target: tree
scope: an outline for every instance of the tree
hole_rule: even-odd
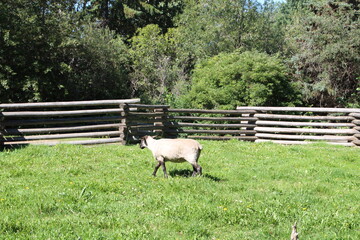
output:
[[[75,11],[75,1],[62,1],[58,0],[46,1],[14,0],[10,1],[0,2],[0,53],[0,102],[9,102],[48,101],[67,100],[96,99],[129,97],[130,93],[127,77],[127,50],[121,39],[116,37],[114,33],[105,28],[99,29],[96,24],[90,24],[80,19],[80,14]]]
[[[101,26],[109,28],[127,39],[129,39],[136,34],[137,29],[142,28],[149,24],[157,24],[161,29],[164,34],[167,30],[167,29],[173,27],[173,18],[182,11],[183,5],[183,1],[179,0],[154,0],[150,1],[144,0],[126,0],[122,1],[116,0],[85,0],[83,4],[83,10],[85,14],[92,16],[92,21],[96,21],[100,22]]]
[[[187,55],[192,55],[197,59],[201,59],[214,56],[222,52],[231,52],[239,48],[250,50],[264,51],[268,53],[274,53],[279,51],[279,47],[278,42],[282,43],[280,31],[276,24],[276,13],[277,9],[271,1],[266,1],[263,6],[256,1],[252,0],[226,1],[218,0],[201,0],[197,1],[193,0],[189,0],[182,14],[178,18],[176,24],[178,28],[182,50]]]
[[[128,76],[129,72],[129,55],[127,47],[121,38],[116,36],[115,33],[107,28],[98,27],[98,25],[89,23],[83,26],[81,31],[77,32],[74,36],[63,43],[64,47],[63,55],[64,59],[63,65],[67,70],[64,75],[63,87],[65,91],[61,98],[71,100],[75,99],[79,100],[96,99],[129,98],[131,95],[130,84]]]
[[[67,1],[36,1],[14,0],[0,2],[0,47],[0,101],[31,101],[50,100],[54,96],[62,94],[61,81],[63,70],[62,59],[58,49],[60,49],[64,37],[72,32],[72,22],[76,20],[67,13]]]
[[[297,104],[299,99],[295,86],[291,84],[287,74],[287,70],[285,66],[279,58],[270,56],[264,53],[260,53],[255,51],[250,51],[242,52],[236,51],[232,53],[222,53],[207,60],[196,66],[192,79],[192,85],[188,93],[183,97],[184,104],[189,107],[210,109],[214,108],[229,109],[233,109],[237,106],[284,106]]]
[[[349,102],[357,101],[355,96],[360,86],[359,80],[357,79],[360,75],[360,21],[358,13],[359,5],[356,1],[320,1],[307,5],[306,9],[301,11],[299,15],[294,14],[293,24],[289,25],[287,40],[289,52],[291,56],[290,63],[295,71],[294,76],[302,86],[304,96],[308,105],[333,107],[336,106],[346,106]]]
[[[171,92],[179,79],[181,79],[181,68],[177,65],[176,58],[176,52],[172,28],[165,34],[161,34],[161,30],[159,26],[152,24],[138,30],[138,34],[131,39],[131,43],[132,47],[130,51],[131,54],[132,64],[131,83],[136,95],[141,97],[144,101],[149,102],[164,103],[167,99],[167,95],[171,95]]]

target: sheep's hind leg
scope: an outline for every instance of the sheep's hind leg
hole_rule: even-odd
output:
[[[198,166],[197,171],[200,176],[202,175],[202,168],[199,164]]]
[[[167,178],[168,176],[166,169],[165,162],[164,160],[162,163],[161,163],[164,174],[164,177]]]
[[[193,172],[192,176],[195,177],[197,175],[202,175],[202,169],[200,165],[196,164],[194,164],[193,167]]]
[[[193,177],[196,176],[197,170],[195,166],[193,164],[193,171],[192,175]]]

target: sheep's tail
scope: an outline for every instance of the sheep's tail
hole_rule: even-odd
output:
[[[198,145],[199,150],[202,150],[203,148],[201,144],[199,142]]]

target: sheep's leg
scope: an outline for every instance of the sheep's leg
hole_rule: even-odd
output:
[[[202,175],[202,168],[199,164],[198,166],[197,171],[200,176]]]
[[[164,177],[166,177],[167,179],[168,176],[166,171],[165,160],[163,157],[159,157],[155,159],[159,162],[158,163],[155,167],[153,174],[155,177],[156,175],[156,173],[159,167],[162,166],[163,171],[164,173]]]
[[[193,164],[193,173],[192,175],[193,177],[197,175],[202,175],[202,170],[201,166],[196,163],[197,164]]]
[[[165,161],[164,161],[161,163],[164,174],[164,177],[167,178],[168,176],[166,170]]]
[[[197,170],[195,166],[193,164],[193,171],[192,175],[193,177],[196,176]]]
[[[155,176],[156,176],[156,174],[158,169],[162,164],[163,163],[159,162],[158,163],[155,167],[154,171],[152,175]]]

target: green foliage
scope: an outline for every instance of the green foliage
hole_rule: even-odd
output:
[[[67,68],[67,72],[64,74],[66,79],[63,84],[65,92],[61,99],[76,99],[80,100],[95,99],[129,98],[131,93],[128,77],[129,67],[129,56],[128,49],[121,38],[116,36],[113,31],[106,28],[100,28],[93,24],[83,25],[83,30],[75,33],[76,35],[72,38],[68,38],[64,43],[65,62],[63,63]]]
[[[359,91],[360,62],[359,1],[353,0],[289,0],[283,3],[266,0],[261,4],[256,0],[225,1],[221,0],[120,0],[54,0],[50,1],[2,0],[0,6],[0,102],[51,101],[139,97],[146,103],[170,103],[177,106],[185,106],[189,103],[199,106],[234,108],[235,104],[274,105],[297,104],[298,95],[292,92],[293,86],[287,83],[283,91],[272,89],[278,82],[269,87],[257,79],[252,83],[251,90],[236,85],[219,91],[191,93],[205,104],[192,102],[191,98],[180,97],[190,88],[195,89],[200,86],[190,86],[194,68],[202,62],[213,61],[212,56],[237,51],[253,51],[281,56],[291,69],[291,80],[301,87],[303,101],[306,105],[325,106],[360,106]],[[237,72],[224,67],[213,74],[221,76]],[[274,74],[270,68],[269,76]],[[202,88],[208,88],[206,83]]]
[[[295,70],[295,78],[301,83],[303,91],[307,104],[318,106],[346,106],[346,103],[356,101],[353,96],[357,91],[359,84],[358,78],[360,74],[360,30],[360,19],[358,15],[358,3],[350,1],[346,3],[343,1],[318,1],[311,4],[294,15],[292,24],[288,26],[288,44],[291,55],[290,63]]]
[[[224,53],[209,59],[196,66],[193,76],[191,89],[184,97],[185,104],[197,108],[216,108],[233,109],[237,106],[262,106],[266,105],[271,106],[284,106],[297,103],[298,97],[294,87],[290,82],[288,77],[286,68],[279,58],[270,56],[266,54],[252,51],[241,53],[236,51],[229,54]]]
[[[358,202],[360,195],[358,187],[360,183],[359,154],[360,150],[356,148],[335,147],[329,145],[285,146],[270,144],[259,144],[235,141],[225,142],[205,141],[200,143],[205,147],[199,160],[203,168],[203,177],[190,178],[192,167],[186,163],[180,164],[168,163],[167,167],[170,177],[166,180],[159,171],[157,178],[151,176],[155,162],[149,150],[140,150],[138,146],[118,146],[114,145],[89,147],[77,146],[32,146],[21,149],[0,152],[0,208],[1,212],[0,225],[1,239],[185,239],[289,239],[292,224],[297,220],[300,239],[360,239],[360,211]]]
[[[83,1],[83,10],[86,14],[86,16],[94,21],[98,21],[103,27],[107,27],[123,37],[129,39],[136,34],[137,30],[144,27],[149,24],[157,24],[162,30],[164,33],[169,28],[173,27],[173,22],[174,18],[183,8],[183,0],[170,0],[172,1],[154,0],[150,1],[144,0],[124,0],[120,1],[114,0],[102,0],[98,1],[88,0]]]
[[[129,85],[127,78],[127,48],[119,37],[107,29],[101,29],[90,23],[80,21],[79,16],[75,13],[68,9],[70,3],[65,1],[36,1],[17,0],[7,3],[0,3],[1,14],[0,29],[1,33],[0,64],[0,102],[50,101],[117,98],[125,98],[130,96]]]
[[[180,81],[184,78],[181,66],[177,60],[177,55],[175,39],[174,38],[175,30],[171,29],[165,34],[161,34],[161,30],[159,26],[151,24],[141,29],[139,29],[138,34],[131,39],[131,48],[130,52],[132,61],[131,83],[136,95],[141,97],[144,102],[166,103],[167,97],[173,94],[177,95],[179,90],[177,86]]]
[[[177,23],[180,41],[182,42],[181,51],[186,55],[202,59],[214,56],[222,52],[231,52],[239,48],[250,50],[254,49],[271,53],[277,52],[282,47],[278,45],[282,40],[280,28],[274,23],[276,19],[276,7],[272,1],[265,1],[266,5],[261,5],[255,1],[242,0],[238,1],[206,0],[189,1],[184,10],[184,13],[179,16]]]
[[[63,71],[67,71],[63,67],[63,61],[61,53],[61,44],[65,36],[71,33],[72,30],[71,25],[74,20],[66,11],[66,2],[62,1],[53,1],[51,5],[48,1],[35,1],[16,0],[14,1],[1,1],[0,6],[1,18],[0,27],[0,101],[6,102],[17,101],[36,101],[56,99],[56,95],[63,95],[61,79]]]

